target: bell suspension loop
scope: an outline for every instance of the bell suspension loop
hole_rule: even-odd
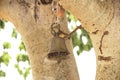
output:
[[[60,32],[60,24],[54,23],[52,23],[51,28],[51,33],[53,36],[57,36],[55,35],[59,36]]]

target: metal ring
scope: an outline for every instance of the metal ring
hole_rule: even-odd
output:
[[[52,23],[52,25],[51,25],[51,33],[52,35],[55,35],[60,32],[60,24],[57,24],[57,23]],[[58,32],[56,32],[54,28],[58,29]],[[56,25],[55,28],[54,25]],[[57,25],[56,24],[57,24]]]

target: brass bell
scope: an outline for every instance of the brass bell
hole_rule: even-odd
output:
[[[48,58],[51,59],[58,59],[63,58],[61,59],[65,58],[66,58],[66,57],[69,53],[69,52],[66,46],[64,38],[62,38],[58,36],[55,36],[52,38],[51,45],[48,55]]]

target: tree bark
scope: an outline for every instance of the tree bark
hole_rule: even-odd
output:
[[[75,16],[80,20],[83,26],[89,33],[92,40],[93,45],[96,52],[97,65],[97,69],[96,80],[120,80],[120,49],[119,45],[120,39],[120,0],[60,0],[60,2],[65,9],[68,10]]]
[[[71,40],[66,40],[66,44],[70,54],[66,56],[65,55],[66,59],[61,59],[60,63],[56,60],[49,60],[47,57],[50,47],[50,43],[53,36],[51,35],[50,30],[51,29],[50,26],[52,24],[53,14],[51,9],[51,5],[42,5],[40,1],[38,0],[28,0],[30,1],[24,0],[0,0],[0,18],[6,20],[10,21],[15,25],[17,30],[19,31],[25,44],[27,51],[29,54],[30,62],[32,70],[33,76],[33,80],[79,80],[79,78],[75,62],[74,57],[72,53],[72,49]],[[61,28],[64,32],[69,33],[67,26],[66,18],[64,18],[64,20],[61,24]],[[35,2],[36,1],[38,2]]]

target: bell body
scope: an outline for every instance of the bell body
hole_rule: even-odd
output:
[[[58,37],[59,36],[55,36],[52,38],[51,45],[48,55],[48,58],[51,59],[56,59],[65,58],[69,53],[69,52],[66,46],[64,38]]]

